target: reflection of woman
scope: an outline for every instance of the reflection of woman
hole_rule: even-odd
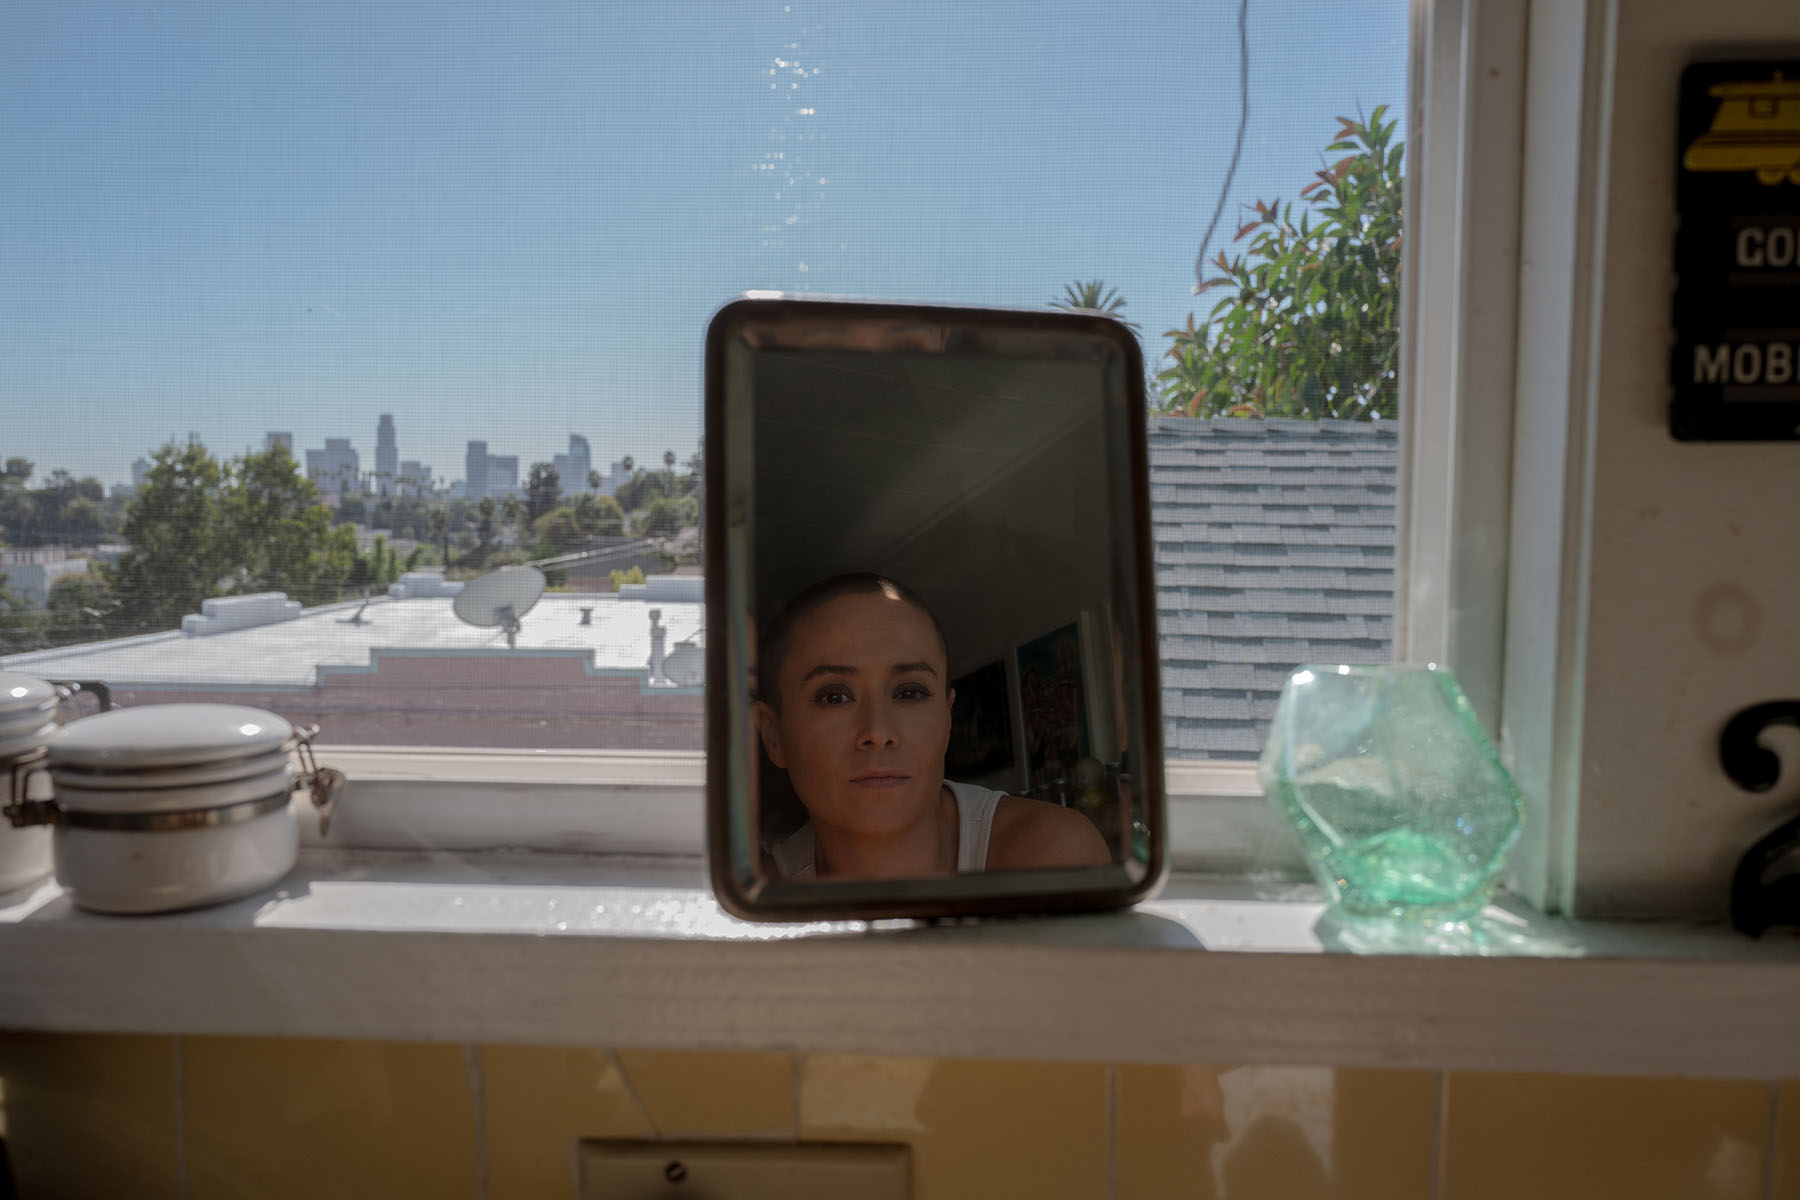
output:
[[[753,712],[765,749],[776,767],[784,769],[809,818],[805,826],[772,848],[764,868],[783,877],[901,878],[993,869],[1101,865],[1112,861],[1102,838],[1087,818],[1070,809],[943,779],[953,696],[947,684],[947,650],[940,626],[921,600],[907,588],[876,575],[859,574],[831,578],[801,593],[764,631],[757,668],[762,692]]]

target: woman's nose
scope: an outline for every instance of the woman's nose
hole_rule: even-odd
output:
[[[898,742],[896,727],[890,719],[885,706],[877,704],[864,707],[857,746],[866,749],[882,749],[895,747]]]

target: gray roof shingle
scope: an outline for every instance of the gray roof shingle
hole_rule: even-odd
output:
[[[1389,661],[1392,653],[1396,482],[1399,431],[1392,422],[1152,418],[1148,432],[1166,748],[1171,757],[1248,761],[1258,755],[1281,688],[1292,668],[1308,662],[1369,663]]]

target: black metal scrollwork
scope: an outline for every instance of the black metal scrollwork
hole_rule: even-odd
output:
[[[1773,925],[1800,924],[1800,868],[1770,879],[1771,868],[1800,847],[1800,813],[1758,839],[1739,861],[1731,885],[1730,911],[1733,928],[1750,936],[1759,936]],[[1782,774],[1780,757],[1759,743],[1760,734],[1781,723],[1800,727],[1800,699],[1760,703],[1740,711],[1726,725],[1720,736],[1720,760],[1728,776],[1745,791],[1762,792],[1772,789]]]

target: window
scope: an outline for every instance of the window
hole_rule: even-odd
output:
[[[1397,0],[1256,0],[1247,6],[1248,114],[1237,156],[1240,58],[1235,5],[679,5],[625,13],[588,6],[392,8],[349,5],[12,8],[0,17],[1,153],[13,167],[0,246],[0,404],[33,417],[9,430],[0,514],[7,559],[0,650],[9,669],[111,681],[123,702],[231,697],[322,725],[324,745],[564,752],[694,752],[700,747],[698,501],[701,330],[716,303],[747,288],[1111,310],[1136,324],[1153,365],[1152,463],[1169,756],[1198,762],[1175,785],[1243,791],[1281,680],[1300,661],[1379,661],[1394,653],[1399,450],[1401,190],[1409,165],[1409,6]],[[515,639],[459,621],[451,598],[460,583],[516,562],[538,564],[550,583]],[[1194,258],[1219,203],[1198,294]]]

